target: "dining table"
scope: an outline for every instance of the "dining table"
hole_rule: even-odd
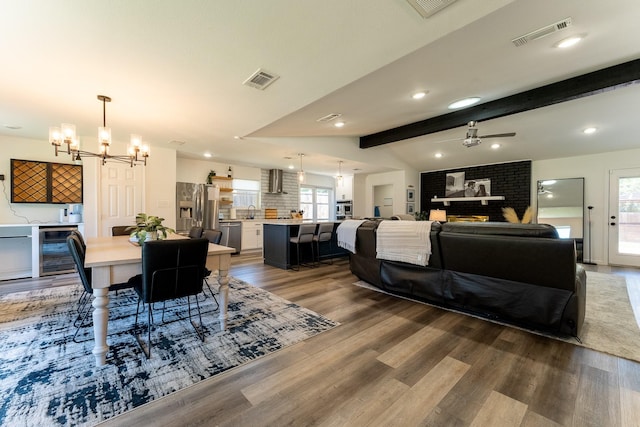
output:
[[[129,236],[90,237],[86,241],[85,268],[91,268],[93,295],[93,323],[94,345],[92,352],[95,357],[96,366],[102,366],[106,364],[106,358],[109,347],[107,342],[109,311],[109,286],[118,283],[127,282],[129,278],[142,273],[142,255],[141,246],[136,242],[132,242]],[[210,243],[205,267],[212,271],[218,270],[217,280],[220,286],[219,293],[219,314],[218,318],[222,330],[227,329],[227,311],[229,287],[228,273],[234,248]],[[172,239],[189,238],[172,232],[167,238]]]

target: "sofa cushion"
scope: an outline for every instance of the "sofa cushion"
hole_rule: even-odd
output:
[[[530,237],[555,238],[559,237],[557,231],[553,226],[546,224],[520,224],[501,222],[451,222],[442,224],[442,231],[455,233],[481,235]]]

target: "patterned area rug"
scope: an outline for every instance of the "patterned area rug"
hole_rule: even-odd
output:
[[[628,295],[625,279],[616,275],[593,272],[587,272],[587,290],[585,320],[579,342],[573,338],[563,338],[534,331],[527,331],[613,355],[640,362],[640,329],[635,319]],[[359,281],[354,284],[379,292],[388,293],[364,281]],[[516,326],[478,316],[472,316],[477,318],[512,327]],[[458,311],[446,309],[450,311]]]
[[[92,327],[82,328],[77,344],[71,340],[76,328],[72,326],[80,293],[79,285],[11,294],[0,298],[0,425],[18,426],[91,425],[181,389],[217,374],[335,327],[337,323],[261,289],[231,278],[229,297],[229,328],[222,332],[217,320],[218,312],[212,298],[199,297],[206,333],[204,344],[200,341],[188,320],[186,299],[181,307],[167,303],[165,323],[161,323],[162,307],[159,303],[154,310],[156,327],[152,334],[152,357],[147,361],[131,333],[138,298],[133,290],[119,291],[118,295],[111,294],[108,365],[97,369],[92,351],[93,346]],[[141,318],[145,325],[147,316],[145,311]]]

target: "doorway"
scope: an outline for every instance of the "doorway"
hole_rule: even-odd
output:
[[[374,217],[390,218],[394,214],[393,209],[393,198],[394,188],[393,184],[386,184],[384,185],[377,185],[373,187],[373,191],[374,195],[373,199],[374,203]]]
[[[608,225],[609,223],[609,263],[614,265],[640,267],[640,168],[610,170],[610,196]]]
[[[144,210],[143,190],[144,186],[144,168],[138,167],[132,167],[128,164],[120,163],[108,163],[100,168],[100,176],[101,180],[99,188],[100,194],[99,236],[111,236],[111,227],[119,225],[134,225],[136,215]]]

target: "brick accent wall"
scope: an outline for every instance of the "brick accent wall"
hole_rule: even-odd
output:
[[[514,162],[488,165],[421,173],[420,184],[421,201],[419,210],[429,212],[430,209],[445,209],[448,215],[488,215],[491,221],[505,221],[502,212],[502,207],[513,207],[520,218],[530,204],[531,196],[531,161]],[[477,200],[473,200],[457,202],[451,202],[450,206],[444,207],[442,202],[432,203],[431,199],[435,197],[445,198],[446,174],[456,172],[465,172],[465,180],[483,179],[487,178],[491,180],[491,196],[505,196],[505,201],[489,201],[485,207]]]

